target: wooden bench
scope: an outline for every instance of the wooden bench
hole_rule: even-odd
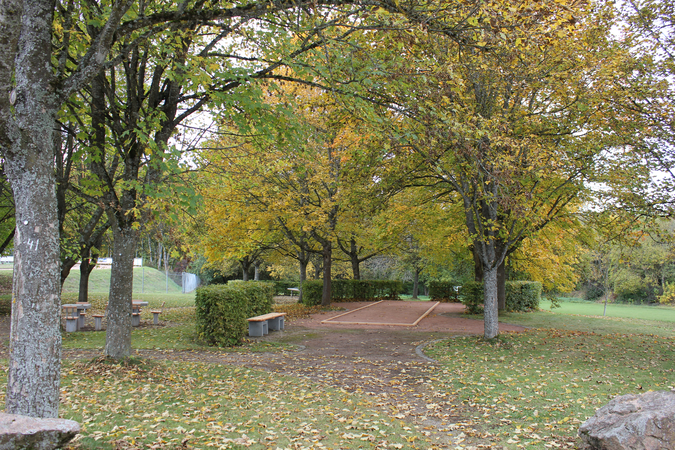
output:
[[[249,321],[249,336],[254,337],[260,337],[269,333],[269,330],[284,330],[284,317],[287,313],[270,313],[246,319]]]

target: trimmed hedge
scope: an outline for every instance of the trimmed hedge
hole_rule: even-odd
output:
[[[525,281],[507,281],[505,285],[506,295],[506,310],[518,312],[536,310],[539,308],[542,290],[542,284],[539,282]],[[462,302],[466,307],[467,313],[474,314],[480,314],[483,310],[484,303],[483,284],[480,282],[471,281],[466,283],[461,287],[460,291]]]
[[[292,288],[298,288],[300,284],[298,281],[282,280],[273,280],[275,291],[275,295],[286,296],[291,295],[291,292],[287,289]]]
[[[455,289],[456,283],[452,281],[429,281],[429,296],[431,300],[450,302],[460,302],[458,293]]]
[[[261,282],[245,282],[225,285],[213,285],[198,288],[195,296],[197,335],[212,345],[225,346],[238,345],[248,332],[247,318],[271,312],[273,300],[274,288],[271,283]]]
[[[335,302],[356,300],[357,301],[366,301],[380,299],[398,299],[400,294],[403,290],[403,283],[400,281],[380,280],[332,280],[332,301]],[[310,306],[320,305],[323,289],[323,280],[310,280],[303,283],[303,304]]]

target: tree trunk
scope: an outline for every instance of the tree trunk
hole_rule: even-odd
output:
[[[90,258],[90,252],[88,248],[85,255],[83,253],[80,268],[80,278],[78,296],[78,302],[88,302],[88,292],[89,278],[91,273],[96,265],[96,258],[93,259],[94,261],[92,265]]]
[[[483,265],[477,248],[474,244],[471,248],[474,264],[474,280],[477,282],[482,282],[484,274],[483,273]]]
[[[323,258],[323,280],[322,303],[321,301],[322,306],[330,306],[332,297],[332,291],[331,280],[332,272],[331,268],[332,262],[332,245],[331,241],[327,240],[323,244],[323,250],[322,254]]]
[[[497,268],[497,284],[498,306],[498,310],[502,311],[506,309],[506,291],[505,287],[506,277],[506,257]]]
[[[254,264],[254,281],[259,281],[260,277],[260,273],[259,266],[260,264],[257,260]]]
[[[243,281],[248,281],[249,279],[249,274],[250,262],[248,261],[248,257],[246,257],[242,260],[240,260],[240,264],[242,268],[243,275],[242,276]]]
[[[104,355],[117,359],[128,357],[131,353],[131,323],[133,280],[133,262],[136,249],[137,237],[137,231],[131,227],[121,228],[116,222],[113,226],[114,247],[109,298],[107,313],[108,322]]]
[[[14,252],[13,294],[9,346],[9,364],[4,412],[44,418],[58,417],[60,386],[61,335],[60,330],[60,279],[59,234],[54,163],[54,133],[58,108],[51,69],[51,33],[55,3],[48,1],[19,2],[3,1],[0,11],[0,46],[3,52],[0,64],[2,100],[0,100],[0,141],[7,175],[14,193],[16,226]]]
[[[497,278],[498,278],[497,274],[498,270],[495,266],[490,268],[486,268],[483,272],[484,294],[484,337],[487,339],[494,339],[499,333],[497,295],[498,297]]]
[[[360,273],[360,261],[358,255],[358,250],[356,246],[356,242],[353,237],[350,241],[350,251],[351,263],[353,274],[353,280],[361,280]]]
[[[43,418],[58,417],[60,382],[61,336],[60,329],[60,267],[58,222],[50,140],[54,122],[40,115],[40,123],[25,133],[25,138],[37,140],[30,142],[25,153],[18,158],[7,159],[8,172],[15,195],[16,219],[16,232],[14,249],[13,298],[11,315],[10,356],[5,407],[5,412]],[[45,142],[37,141],[46,135]]]
[[[298,302],[302,304],[303,296],[303,292],[302,287],[307,278],[307,268],[309,261],[309,259],[304,251],[298,251],[299,271],[299,297]]]
[[[413,299],[417,299],[419,294],[419,276],[420,272],[419,268],[415,267],[414,269],[413,290],[412,297]]]

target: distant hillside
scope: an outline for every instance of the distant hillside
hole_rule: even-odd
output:
[[[134,272],[133,293],[162,293],[167,292],[167,284],[164,272],[150,267],[135,267]],[[109,293],[110,281],[111,269],[96,269],[90,274],[89,289],[90,293]],[[63,288],[63,292],[70,293],[79,292],[80,270],[72,270],[65,282]],[[170,279],[168,280],[168,293],[182,293],[181,287]]]

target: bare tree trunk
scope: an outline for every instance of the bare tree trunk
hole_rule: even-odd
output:
[[[5,406],[5,412],[36,417],[58,417],[60,382],[61,336],[60,329],[60,275],[59,240],[55,180],[50,157],[31,157],[27,154],[11,161],[7,160],[8,172],[15,195],[16,215],[16,233],[14,247],[13,295],[9,349],[10,355]],[[25,133],[27,138],[39,139],[46,134],[50,140],[53,123],[40,116],[41,127]],[[47,142],[31,142],[31,152],[38,154],[52,148]]]
[[[497,268],[497,286],[498,310],[502,311],[506,309],[506,291],[505,287],[506,277],[506,257]]]
[[[474,264],[474,281],[478,282],[482,282],[484,274],[483,273],[483,264],[481,260],[478,248],[474,244],[471,248]]]
[[[495,338],[499,333],[497,295],[497,273],[498,271],[496,267],[492,267],[484,270],[484,337],[487,339]]]
[[[254,264],[254,281],[259,281],[260,277],[260,272],[259,268],[260,262],[258,261],[257,260]]]
[[[350,247],[351,253],[350,251],[352,269],[353,273],[353,280],[361,280],[360,273],[360,261],[358,255],[358,251],[355,239],[352,237],[350,241]]]
[[[116,359],[127,357],[131,354],[131,323],[133,280],[133,262],[135,254],[137,238],[137,231],[131,227],[122,228],[117,224],[113,224],[114,241],[113,260],[111,272],[111,281],[107,314],[108,318],[108,324],[106,335],[105,355]]]
[[[413,288],[412,297],[413,299],[417,299],[419,294],[419,277],[421,270],[415,266],[414,270],[413,279]]]
[[[303,291],[302,287],[307,278],[307,268],[309,261],[309,257],[304,250],[300,250],[302,251],[298,251],[299,271],[299,297],[298,302],[302,304],[303,296]]]
[[[240,264],[242,268],[243,276],[243,281],[248,281],[249,279],[249,273],[250,264],[248,260],[248,257],[243,258],[245,259],[240,260]]]
[[[13,299],[12,304],[5,412],[45,418],[58,417],[60,382],[61,337],[60,330],[60,291],[59,231],[54,166],[54,133],[58,108],[51,69],[51,31],[54,8],[53,1],[25,2],[6,0],[0,5],[0,47],[2,54],[0,65],[0,144],[5,162],[6,172],[14,193],[16,227],[14,249]]]
[[[325,240],[323,244],[323,280],[322,303],[321,301],[322,306],[330,306],[332,297],[332,288],[331,284],[332,270],[332,244],[330,240]]]
[[[93,265],[90,259],[90,250],[86,248],[86,252],[82,256],[80,267],[80,276],[78,296],[78,302],[88,302],[88,290],[90,274],[96,266],[96,262],[97,258],[93,258]]]

